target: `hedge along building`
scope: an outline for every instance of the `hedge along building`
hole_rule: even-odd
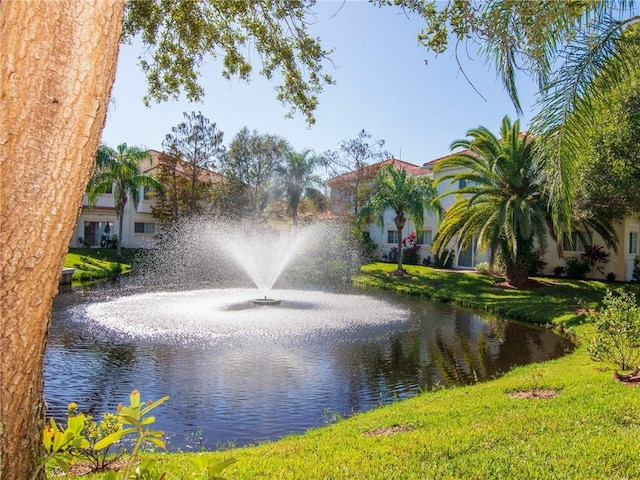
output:
[[[388,159],[369,166],[359,172],[351,172],[332,178],[327,181],[333,214],[340,216],[354,215],[355,196],[370,188],[375,178],[375,174],[384,164],[391,164],[395,167],[404,169],[409,175],[426,175],[435,180],[445,175],[458,173],[464,170],[460,167],[441,168],[437,173],[433,171],[434,165],[460,151],[427,162],[420,166],[394,158]],[[609,254],[608,262],[601,265],[601,271],[594,271],[594,278],[604,279],[614,277],[618,280],[629,281],[633,279],[635,258],[640,254],[640,223],[638,219],[626,218],[614,225],[618,241],[616,249],[607,247],[601,237],[595,233],[587,233],[588,244],[600,246]],[[565,258],[580,257],[585,251],[585,245],[576,231],[570,234],[563,233],[562,245],[557,245],[551,235],[547,233],[547,246],[541,259],[544,263],[544,267],[539,273],[552,276],[565,266]],[[376,251],[380,260],[389,261],[394,248],[397,244],[397,232],[394,221],[394,213],[390,209],[383,214],[382,224],[374,222],[364,227],[364,231],[377,246]],[[438,231],[438,223],[435,216],[426,214],[424,218],[424,227],[418,232],[412,222],[408,221],[401,235],[405,238],[415,231],[419,246],[418,253],[420,262],[433,263],[436,257],[430,246]],[[487,252],[481,251],[474,242],[463,250],[452,245],[449,253],[451,266],[458,269],[472,269],[488,259]],[[453,183],[445,181],[437,185],[439,195],[462,187],[460,180]],[[455,203],[455,195],[448,195],[441,199],[442,208],[446,211]],[[356,180],[361,191],[358,193],[354,187]],[[591,277],[591,272],[587,272],[587,277]],[[359,198],[360,206],[363,198]]]
[[[123,216],[123,230],[121,239],[117,239],[117,225],[116,210],[114,204],[114,196],[112,192],[101,195],[93,206],[90,206],[87,195],[83,196],[80,215],[77,220],[75,232],[70,243],[70,247],[85,247],[96,248],[113,246],[115,241],[120,242],[121,246],[129,248],[146,248],[154,246],[154,236],[160,225],[160,220],[153,215],[153,208],[157,202],[157,194],[142,188],[139,194],[140,201],[137,206],[129,198],[126,203]],[[158,161],[162,153],[154,150],[149,150],[150,158],[142,161],[140,171],[145,174],[152,175],[158,171]],[[211,182],[217,182],[222,178],[220,174],[206,169],[201,169]],[[178,165],[181,171],[185,172],[187,168],[186,162],[180,161]]]

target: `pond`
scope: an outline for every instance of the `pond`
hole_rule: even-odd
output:
[[[45,391],[49,417],[64,418],[68,402],[75,401],[82,411],[96,415],[114,410],[119,402],[127,402],[130,390],[139,389],[144,400],[170,395],[170,400],[156,410],[157,428],[166,431],[169,449],[212,449],[276,439],[291,433],[296,433],[432,389],[489,380],[519,365],[560,357],[572,349],[570,342],[545,330],[502,320],[485,320],[473,313],[447,306],[377,292],[373,295],[280,290],[269,293],[283,302],[276,306],[255,306],[250,299],[263,296],[256,290],[230,289],[206,289],[172,292],[148,292],[114,287],[95,291],[75,290],[56,297],[45,361]]]

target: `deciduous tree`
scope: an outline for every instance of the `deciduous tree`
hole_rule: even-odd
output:
[[[342,141],[338,150],[328,151],[323,154],[326,164],[341,192],[345,192],[348,197],[347,202],[352,207],[354,215],[358,217],[360,206],[367,201],[371,193],[370,186],[376,175],[376,170],[367,168],[372,164],[380,161],[388,157],[389,153],[383,149],[385,140],[372,140],[372,135],[363,129],[358,134],[356,138]]]
[[[245,186],[246,213],[256,219],[260,219],[271,201],[275,198],[275,187],[273,183],[278,166],[282,164],[284,153],[289,148],[287,143],[283,138],[269,134],[260,134],[256,130],[251,131],[245,126],[236,135],[231,142],[226,153],[221,160],[221,172],[225,175]]]

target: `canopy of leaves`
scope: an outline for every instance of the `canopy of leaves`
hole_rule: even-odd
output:
[[[479,246],[490,253],[492,265],[496,255],[500,255],[505,264],[509,278],[509,269],[515,267],[525,270],[514,273],[526,276],[526,268],[537,244],[542,250],[546,247],[547,202],[543,192],[543,179],[535,165],[533,152],[534,140],[526,134],[521,134],[519,120],[512,123],[508,116],[503,118],[499,139],[484,126],[467,131],[468,139],[456,140],[451,147],[465,149],[460,152],[442,160],[434,167],[436,172],[452,168],[459,172],[448,173],[438,178],[437,183],[465,181],[465,185],[455,189],[447,190],[442,196],[457,195],[455,203],[447,212],[434,241],[433,248],[441,253],[453,242],[456,249],[463,249],[475,239]]]
[[[309,34],[307,26],[316,0],[294,0],[280,2],[222,0],[138,0],[126,2],[123,41],[129,41],[138,36],[143,43],[145,54],[140,57],[140,64],[147,77],[149,88],[145,103],[177,98],[183,91],[189,101],[201,100],[205,92],[198,82],[200,71],[208,59],[221,59],[223,66],[222,75],[226,78],[237,77],[248,82],[256,65],[250,58],[261,58],[260,74],[270,79],[277,75],[283,82],[277,86],[277,99],[291,106],[290,115],[299,109],[311,125],[315,120],[313,115],[318,103],[318,96],[326,84],[334,83],[332,78],[323,72],[323,62],[330,53],[322,48],[320,41]]]
[[[444,52],[453,39],[457,57],[459,47],[476,46],[489,63],[493,63],[517,109],[521,112],[516,83],[517,72],[521,72],[535,78],[540,88],[539,111],[530,130],[538,135],[537,160],[544,166],[549,200],[554,203],[553,220],[556,227],[563,223],[571,228],[571,213],[576,186],[575,177],[577,170],[575,159],[581,147],[581,133],[585,126],[577,121],[568,126],[568,120],[576,111],[582,112],[577,118],[588,119],[592,99],[600,95],[599,84],[618,84],[623,81],[629,71],[638,67],[637,54],[633,45],[625,36],[625,31],[640,19],[636,3],[625,0],[591,0],[581,1],[547,0],[528,1],[514,0],[490,0],[483,2],[464,0],[441,2],[430,0],[377,0],[378,5],[395,5],[424,18],[425,27],[418,37],[421,43],[436,54]]]
[[[277,169],[282,163],[284,154],[289,148],[287,143],[283,138],[269,134],[261,134],[245,127],[238,132],[229,145],[227,152],[221,159],[221,171],[224,175],[245,186],[246,201],[245,205],[249,214],[258,217],[264,212],[270,202],[275,196],[276,190],[273,184]]]

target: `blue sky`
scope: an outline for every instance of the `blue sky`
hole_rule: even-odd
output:
[[[145,107],[141,100],[146,91],[146,82],[136,63],[142,50],[140,45],[122,46],[113,94],[113,100],[101,141],[113,147],[121,143],[160,150],[165,135],[183,119],[182,112],[200,111],[223,131],[226,145],[243,126],[265,133],[277,134],[287,139],[296,150],[312,149],[319,153],[338,148],[341,141],[355,138],[360,130],[365,129],[376,139],[384,139],[386,149],[395,157],[418,165],[448,153],[452,141],[464,137],[467,130],[482,125],[496,132],[505,113],[516,119],[516,112],[498,77],[476,50],[470,49],[461,60],[466,73],[485,99],[478,95],[460,72],[451,49],[436,58],[417,43],[417,35],[422,25],[419,19],[410,19],[398,9],[388,7],[381,9],[362,1],[321,1],[316,5],[317,19],[310,31],[321,39],[325,49],[334,49],[333,62],[325,67],[338,83],[327,87],[321,96],[315,125],[309,128],[300,113],[289,119],[285,118],[288,108],[275,99],[274,84],[256,75],[250,84],[237,80],[228,81],[221,77],[219,67],[213,60],[203,67],[201,82],[207,92],[203,102],[171,101]],[[530,110],[535,100],[535,89],[532,82],[524,77],[519,85],[524,114],[521,120],[524,128],[532,118]]]

